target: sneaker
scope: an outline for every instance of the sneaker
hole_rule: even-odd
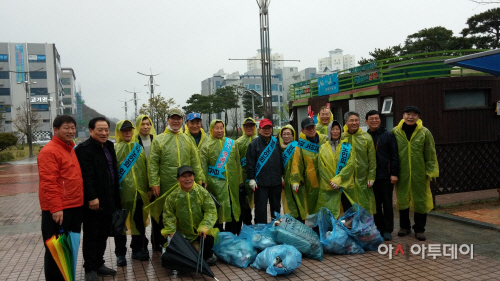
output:
[[[425,241],[426,239],[425,235],[423,234],[425,233],[415,233],[415,237],[420,241]]]
[[[387,232],[383,233],[384,242],[385,241],[391,241],[392,239],[392,234],[388,232]]]
[[[411,229],[409,229],[401,228],[398,232],[398,236],[405,236],[411,233]]]
[[[149,259],[149,253],[147,252],[144,249],[138,252],[132,253],[132,259],[134,259],[142,261],[148,261]]]
[[[101,266],[101,267],[97,269],[97,275],[100,276],[113,276],[117,274],[116,270],[111,269],[107,267],[104,265]]]
[[[127,264],[127,262],[125,256],[117,256],[117,260],[116,262],[117,266],[126,266]]]
[[[85,272],[85,281],[99,281],[99,278],[96,271],[88,271],[90,272]]]
[[[209,266],[213,266],[215,265],[217,260],[218,260],[217,255],[216,257],[214,253],[211,258],[210,256],[210,258],[207,261],[207,262]]]

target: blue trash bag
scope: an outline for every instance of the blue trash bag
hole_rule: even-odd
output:
[[[362,246],[364,250],[371,251],[378,250],[378,246],[383,243],[383,239],[379,232],[371,215],[365,209],[354,203],[352,207],[347,210],[339,220],[341,221],[341,226]],[[348,221],[352,218],[352,225],[351,230],[344,226],[343,221]]]
[[[276,219],[271,223],[273,224],[279,222],[279,225],[266,229],[263,233],[268,237],[272,237],[277,244],[285,244],[293,246],[306,257],[322,261],[323,257],[323,247],[316,232],[304,224],[294,218],[288,214],[282,215],[275,213]]]
[[[340,221],[337,220],[327,208],[323,207],[317,214],[309,215],[307,218],[308,227],[312,227],[319,226],[320,240],[322,244],[330,253],[337,254],[357,254],[366,253],[363,249],[349,234],[341,225]]]
[[[213,250],[216,255],[224,261],[229,264],[234,265],[238,267],[245,268],[254,261],[257,255],[257,251],[256,251],[251,243],[229,232],[220,232],[216,235]]]
[[[273,276],[280,275],[286,275],[290,273],[301,265],[302,254],[294,247],[289,245],[278,245],[271,247],[267,248],[258,255],[254,262],[251,266],[258,269],[263,270],[265,269],[267,273]]]
[[[278,245],[274,242],[272,237],[269,237],[264,234],[264,231],[272,225],[268,224],[263,224],[247,225],[243,224],[243,226],[238,236],[239,237],[248,241],[252,243],[253,247],[260,250],[263,250],[270,247]]]

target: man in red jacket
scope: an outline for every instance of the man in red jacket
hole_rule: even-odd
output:
[[[42,221],[41,225],[42,231],[43,241],[47,240],[55,234],[59,233],[61,229],[65,231],[80,232],[83,216],[84,193],[83,192],[83,181],[80,166],[74,150],[74,144],[73,140],[76,132],[76,121],[73,117],[66,115],[60,115],[55,118],[53,123],[54,137],[40,152],[37,159],[39,174],[39,199],[42,212]],[[45,280],[64,280],[62,275],[48,248],[46,248],[44,260]]]

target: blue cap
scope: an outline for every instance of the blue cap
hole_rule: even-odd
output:
[[[197,119],[201,119],[201,117],[200,113],[191,113],[187,115],[187,121],[189,121],[199,118]]]

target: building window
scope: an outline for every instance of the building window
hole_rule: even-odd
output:
[[[46,88],[31,88],[31,95],[47,95],[48,93],[48,89]]]
[[[273,91],[277,91],[278,89],[278,85],[276,84],[272,84],[271,87],[272,92]]]
[[[255,87],[256,92],[257,91],[261,91],[262,89],[261,88],[261,84],[256,84]]]
[[[284,97],[280,96],[280,103],[283,103],[283,98]]]
[[[30,78],[33,79],[47,79],[47,72],[45,71],[36,71],[34,72],[30,72]]]
[[[10,88],[0,88],[0,95],[10,95]]]
[[[5,124],[11,124],[13,122],[9,120],[7,120],[6,119]]]
[[[65,95],[66,95],[70,96],[71,94],[71,88],[63,88],[64,94]]]
[[[71,83],[71,79],[69,78],[62,78],[60,79],[62,84],[65,85],[70,85]]]
[[[281,85],[279,85],[279,91],[282,92],[283,90],[283,86]]]
[[[486,107],[487,105],[488,94],[486,90],[477,90],[473,91],[461,91],[445,92],[445,109],[473,108]]]
[[[0,79],[9,79],[9,71],[0,71]]]
[[[392,109],[392,106],[393,102],[392,98],[385,98],[383,104],[381,113],[383,114],[387,114],[391,113]]]
[[[272,102],[278,102],[278,96],[276,95],[272,95]]]
[[[51,121],[48,119],[43,119],[43,123],[48,123]]]
[[[71,105],[72,103],[72,99],[70,98],[63,98],[63,104],[66,105]]]
[[[67,115],[71,115],[72,113],[72,108],[64,108],[63,114]]]
[[[249,88],[247,89],[251,90],[255,90],[255,84],[249,84]]]
[[[316,78],[316,73],[310,73],[310,78],[308,79],[312,79]]]
[[[247,89],[249,89],[249,84],[245,84],[244,87]]]

